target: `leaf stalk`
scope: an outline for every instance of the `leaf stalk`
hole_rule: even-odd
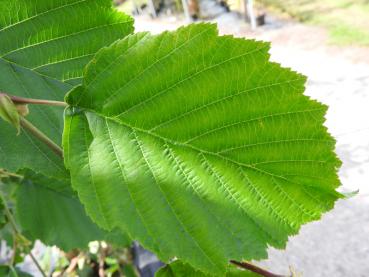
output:
[[[63,152],[62,148],[55,143],[41,131],[37,128],[31,123],[23,117],[20,117],[20,124],[24,129],[28,131],[34,136],[46,145],[56,154],[60,157],[63,158]]]
[[[275,274],[270,272],[266,270],[249,263],[245,262],[240,262],[233,260],[232,260],[229,262],[241,268],[251,271],[260,275],[260,276],[267,277],[285,277],[287,276]]]
[[[35,104],[42,105],[57,106],[66,107],[68,106],[67,103],[60,101],[49,100],[39,99],[27,98],[9,95],[9,94],[2,92],[0,92],[0,95],[6,95],[16,104]]]

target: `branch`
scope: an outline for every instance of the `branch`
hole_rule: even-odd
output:
[[[267,277],[285,277],[284,275],[280,275],[269,272],[266,270],[249,263],[244,262],[240,262],[233,260],[232,260],[229,262],[241,268],[251,271],[260,275],[260,276]]]
[[[32,260],[42,275],[43,277],[47,277],[40,265],[33,254],[32,254],[31,250],[29,254],[29,255]]]
[[[33,104],[44,105],[57,106],[66,107],[67,105],[67,103],[60,101],[47,100],[39,99],[26,98],[15,96],[13,96],[3,92],[0,92],[0,95],[6,95],[16,104]]]
[[[18,228],[14,219],[12,215],[2,194],[0,192],[0,197],[3,203],[5,214],[13,230],[17,237],[22,237],[22,235]],[[38,262],[30,250],[29,255],[40,272],[43,277],[46,277],[46,275]]]
[[[34,126],[33,124],[28,121],[23,117],[20,117],[20,125],[29,132],[42,142],[46,144],[52,151],[60,157],[63,158],[63,150],[55,143],[41,131]]]

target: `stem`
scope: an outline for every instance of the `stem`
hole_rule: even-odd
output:
[[[20,234],[20,231],[19,231],[14,219],[12,216],[12,215],[2,194],[0,194],[0,196],[4,206],[5,215],[8,219],[11,226],[16,234]]]
[[[20,123],[22,127],[28,131],[38,139],[44,143],[56,154],[60,157],[63,158],[63,150],[55,143],[42,132],[38,129],[31,123],[24,118],[25,117],[20,117]]]
[[[13,233],[13,251],[12,256],[10,260],[9,266],[13,266],[13,265],[15,261],[17,250],[17,241],[15,236]]]
[[[67,105],[67,103],[60,101],[47,100],[39,99],[26,98],[15,96],[10,95],[6,93],[0,92],[0,96],[3,95],[7,95],[14,103],[19,104],[37,104],[42,105],[59,106],[66,107]]]
[[[37,138],[44,143],[55,153],[62,158],[63,158],[63,150],[49,138],[32,124],[24,118],[25,117],[20,116],[20,124],[23,128],[27,130]],[[65,102],[48,100],[39,99],[25,98],[16,96],[12,96],[6,93],[0,91],[0,96],[5,95],[9,97],[14,103],[19,104],[39,104],[44,105],[59,106],[66,107],[67,105]]]
[[[34,263],[42,275],[43,277],[47,277],[47,276],[36,259],[32,253],[31,250],[29,254]]]
[[[2,175],[4,175],[8,177],[13,177],[21,179],[24,177],[20,175],[15,173],[9,172],[1,168],[0,169],[0,179]]]
[[[3,203],[4,207],[5,214],[9,221],[12,228],[14,232],[17,236],[22,236],[21,232],[19,230],[11,213],[5,200],[5,199],[1,193],[0,192],[0,197]],[[40,265],[34,256],[31,251],[30,251],[29,255],[38,269],[42,275],[43,277],[47,277]]]
[[[285,277],[282,275],[280,275],[269,272],[266,270],[249,263],[245,262],[240,262],[233,260],[232,260],[229,262],[237,266],[243,268],[258,274],[261,276],[266,277]]]

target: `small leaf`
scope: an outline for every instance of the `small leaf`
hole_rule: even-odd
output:
[[[20,120],[17,108],[16,106],[10,98],[10,97],[4,94],[0,93],[0,117],[12,125],[17,129],[19,135],[20,129]]]

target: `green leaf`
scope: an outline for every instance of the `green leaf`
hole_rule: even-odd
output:
[[[0,236],[2,240],[6,242],[7,246],[11,248],[13,245],[14,239],[13,234],[13,230],[9,223],[5,224],[6,225],[1,226],[0,231]]]
[[[0,4],[0,41],[2,41],[0,48],[0,55],[2,59],[31,70],[40,74],[74,84],[72,80],[81,78],[84,67],[99,49],[116,40],[125,36],[133,31],[133,19],[113,9],[111,0],[41,0],[37,1],[15,0],[3,0]]]
[[[8,247],[12,247],[13,245],[13,230],[7,218],[5,208],[5,202],[9,196],[9,188],[6,183],[5,185],[0,175],[0,238],[7,243]]]
[[[0,93],[0,118],[14,126],[19,134],[20,128],[20,120],[19,116],[18,111],[15,105],[9,97],[9,96]]]
[[[138,277],[138,275],[136,273],[134,266],[129,264],[126,264],[125,266],[124,264],[123,271],[126,277]]]
[[[12,267],[5,265],[0,265],[0,276],[5,277],[31,277],[33,276],[29,274],[20,270],[20,269]]]
[[[111,241],[123,247],[129,246],[130,241],[124,233],[120,231],[108,232],[101,229],[95,224],[91,220],[86,214],[83,207],[74,193],[71,189],[70,185],[64,181],[48,178],[39,174],[38,175],[28,170],[24,171],[25,179],[20,185],[17,192],[16,206],[17,216],[23,232],[29,239],[34,240],[39,239],[48,245],[56,245],[66,251],[76,248],[86,248],[90,241],[99,240],[106,240]]]
[[[4,122],[0,122],[0,167],[4,168],[15,173],[18,169],[27,167],[34,170],[56,178],[66,178],[67,174],[62,160],[45,145],[25,130],[23,130],[17,137],[17,131],[11,126]],[[41,76],[29,70],[13,64],[3,61],[0,57],[0,91],[5,91],[11,94],[24,97],[52,100],[62,100],[64,95],[72,86],[50,78]],[[56,143],[60,144],[61,140],[63,121],[62,115],[64,110],[60,107],[51,107],[45,106],[33,105],[29,107],[30,112],[27,119]]]
[[[156,272],[155,277],[209,277],[213,275],[211,275],[205,274],[193,268],[192,267],[177,260],[171,263],[166,265],[160,269]],[[252,272],[238,269],[231,267],[230,266],[226,273],[221,276],[226,277],[260,277],[260,276]]]
[[[39,0],[35,1],[21,0],[1,0],[0,8],[0,91],[23,97],[51,100],[62,100],[65,94],[76,84],[80,83],[84,67],[99,49],[133,32],[133,19],[111,8],[112,0]],[[26,131],[15,137],[16,132],[7,124],[0,122],[0,167],[13,171],[26,167],[49,176],[60,178],[67,178],[62,161],[51,151]],[[63,109],[55,107],[31,106],[28,118],[32,123],[56,143],[60,145],[63,125],[62,117]]]
[[[132,243],[132,241],[127,234],[123,232],[123,231],[116,228],[112,231],[105,231],[104,229],[104,236],[99,240],[103,240],[111,244],[116,247],[123,248],[130,247]]]
[[[83,83],[68,94],[66,100],[72,106],[66,110],[63,142],[66,166],[71,170],[72,184],[93,220],[108,229],[116,227],[125,230],[145,247],[156,253],[162,261],[168,261],[175,257],[197,269],[212,274],[224,274],[229,260],[246,260],[267,258],[267,245],[284,248],[289,235],[297,234],[301,224],[319,219],[322,213],[331,209],[336,199],[342,196],[334,190],[339,184],[337,169],[340,163],[334,152],[335,142],[323,125],[326,107],[304,95],[305,77],[269,61],[269,45],[265,43],[218,35],[215,25],[199,24],[154,36],[144,33],[132,35],[100,51],[87,68]]]

